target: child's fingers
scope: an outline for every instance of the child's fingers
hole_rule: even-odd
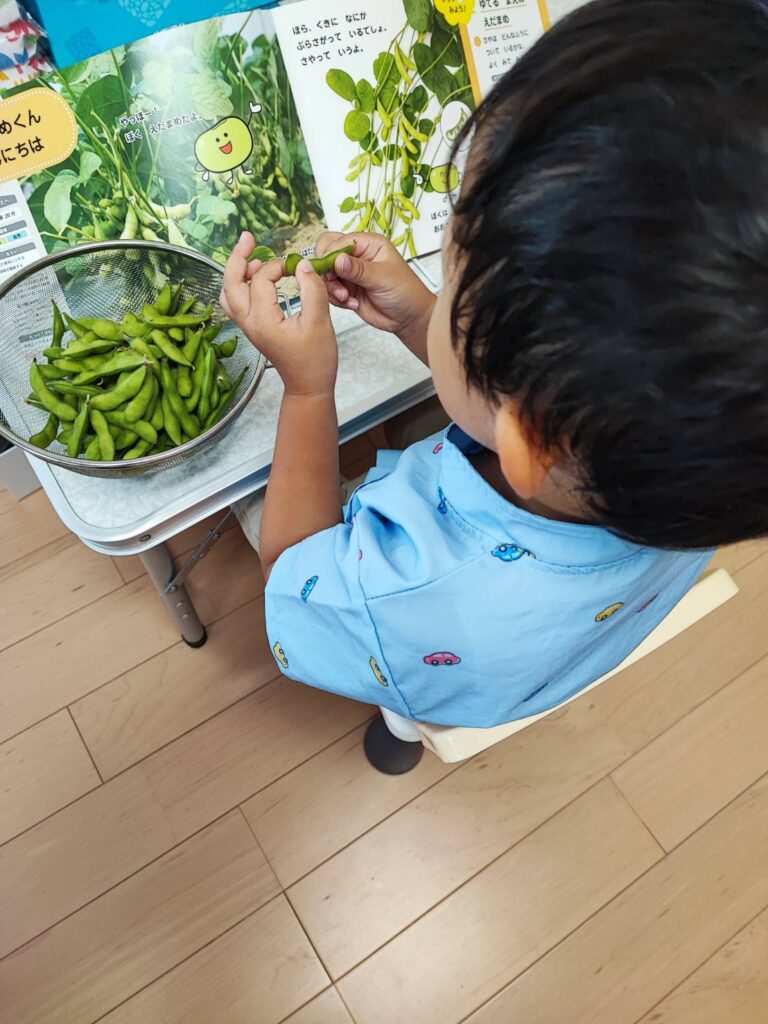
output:
[[[264,318],[269,322],[276,323],[284,321],[284,315],[280,306],[276,286],[283,276],[283,267],[281,261],[269,261],[258,268],[251,277],[248,287],[250,291],[250,309],[252,314],[257,310],[260,318]]]
[[[299,287],[301,300],[301,315],[303,320],[308,323],[310,327],[323,325],[329,320],[329,298],[326,283],[323,278],[317,274],[309,261],[305,259],[298,264],[296,278]]]
[[[252,253],[256,242],[250,232],[244,232],[233,250],[224,270],[224,280],[222,295],[228,304],[229,315],[237,319],[245,319],[249,313],[251,295],[247,281],[248,267],[248,258]]]

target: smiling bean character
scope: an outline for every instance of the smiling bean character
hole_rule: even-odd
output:
[[[211,173],[223,174],[230,173],[226,184],[232,184],[234,177],[234,171],[243,166],[250,157],[254,147],[253,136],[248,123],[239,117],[233,115],[219,121],[215,125],[198,136],[195,146],[195,154],[199,163],[203,170],[203,180],[208,181]],[[250,103],[251,117],[262,109],[259,104]],[[252,174],[252,169],[245,169],[245,174]]]

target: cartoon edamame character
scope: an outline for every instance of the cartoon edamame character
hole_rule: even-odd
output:
[[[198,136],[195,146],[195,154],[199,163],[203,170],[203,181],[209,181],[211,173],[223,174],[229,172],[228,185],[234,182],[234,171],[242,167],[251,155],[254,147],[253,136],[249,127],[252,117],[261,111],[261,105],[251,102],[248,123],[238,116],[230,116],[221,120],[215,125]],[[245,174],[250,175],[254,170],[244,169]]]

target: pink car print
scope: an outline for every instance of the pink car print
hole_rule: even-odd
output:
[[[437,652],[426,656],[423,660],[426,665],[436,666],[447,665],[445,666],[455,665],[461,662],[461,658],[454,654],[449,652]]]

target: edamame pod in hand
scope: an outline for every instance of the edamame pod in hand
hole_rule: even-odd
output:
[[[355,246],[355,242],[353,242],[345,247],[334,251],[322,257],[313,257],[309,261],[318,275],[323,276],[334,271],[336,258],[343,254],[351,254],[354,250]],[[298,265],[304,257],[296,253],[289,253],[285,258],[285,267],[287,276],[294,276]]]

